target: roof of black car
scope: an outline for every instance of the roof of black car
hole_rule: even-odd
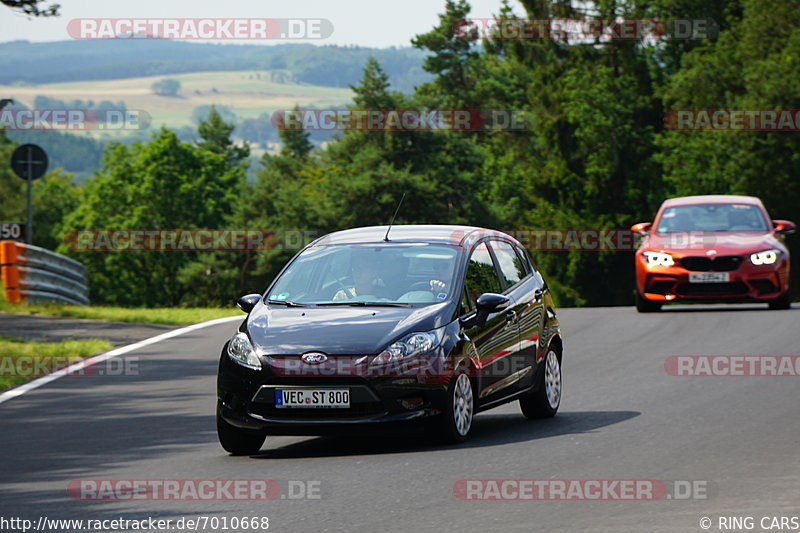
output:
[[[516,240],[499,231],[469,226],[447,225],[393,225],[389,234],[389,242],[395,242],[438,243],[462,246],[485,236],[491,236],[502,237],[516,242]],[[342,244],[351,243],[373,243],[384,242],[388,226],[372,226],[345,230],[329,234],[315,241],[312,245]]]

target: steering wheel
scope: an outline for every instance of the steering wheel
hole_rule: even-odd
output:
[[[408,288],[406,292],[412,292],[424,290],[431,291],[430,281],[420,281],[414,283]]]
[[[339,277],[336,277],[335,280],[338,285],[343,293],[348,297],[346,298],[350,298],[349,293],[347,289],[353,285],[347,286],[345,285]]]

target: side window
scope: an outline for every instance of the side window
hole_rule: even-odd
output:
[[[521,259],[514,250],[513,246],[509,243],[502,241],[492,241],[491,245],[494,251],[499,264],[500,270],[505,282],[506,287],[510,287],[514,285],[527,275],[526,269]]]
[[[514,248],[522,263],[524,269],[526,273],[526,275],[532,273],[532,269],[530,261],[528,256],[523,249],[516,246]]]
[[[475,248],[470,257],[467,268],[466,279],[466,284],[469,298],[472,308],[475,307],[477,299],[481,294],[489,292],[497,293],[501,292],[500,283],[491,256],[487,247],[483,242]]]

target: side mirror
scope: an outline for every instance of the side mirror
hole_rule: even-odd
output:
[[[480,295],[477,301],[477,308],[479,311],[483,310],[488,314],[495,312],[501,311],[507,308],[511,300],[506,296],[495,293],[485,293]]]
[[[643,236],[647,235],[650,231],[652,224],[651,222],[643,222],[635,224],[630,228],[632,232],[637,233]]]
[[[787,235],[795,233],[796,227],[794,223],[790,221],[786,220],[773,220],[772,222],[775,228],[775,232],[780,234]]]
[[[484,293],[479,296],[477,300],[477,311],[475,317],[475,325],[482,327],[486,322],[490,314],[504,310],[510,305],[510,299],[506,296],[495,293]]]
[[[246,313],[250,313],[255,306],[256,306],[261,299],[261,295],[257,294],[248,294],[237,299],[236,303],[240,310]]]

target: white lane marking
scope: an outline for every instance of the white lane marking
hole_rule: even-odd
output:
[[[40,377],[0,394],[0,404],[40,387],[59,378],[113,358],[152,344],[178,336],[189,332],[224,323],[244,320],[246,315],[226,317],[195,324],[182,328],[164,333],[150,338],[81,360],[50,374]]]

